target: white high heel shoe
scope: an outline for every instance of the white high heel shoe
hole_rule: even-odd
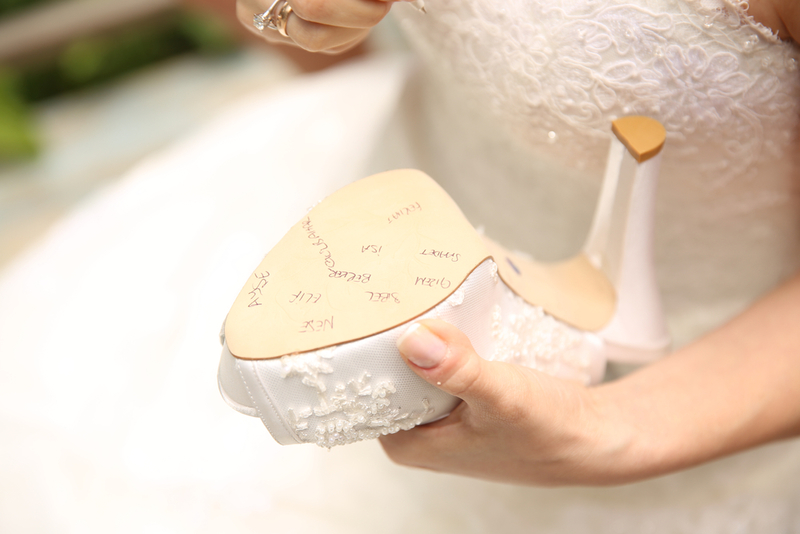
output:
[[[665,132],[658,122],[641,116],[617,119],[598,209],[583,253],[566,262],[544,265],[522,257],[477,234],[448,195],[427,175],[410,169],[377,174],[344,187],[313,208],[264,258],[236,299],[220,335],[224,346],[218,376],[221,395],[235,410],[260,418],[277,442],[284,444],[312,442],[328,448],[411,428],[446,416],[460,401],[425,382],[408,369],[397,351],[396,341],[414,319],[438,317],[462,329],[482,357],[526,365],[560,377],[594,384],[602,379],[607,359],[643,362],[663,354],[669,344],[652,265],[652,225],[655,190]]]

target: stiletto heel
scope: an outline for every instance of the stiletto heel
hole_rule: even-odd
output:
[[[319,203],[266,255],[233,304],[222,332],[223,352],[218,379],[223,398],[237,411],[259,417],[279,444],[312,442],[327,448],[404,430],[445,416],[460,402],[419,378],[403,363],[395,342],[414,319],[438,317],[463,330],[481,357],[521,364],[557,376],[590,384],[603,379],[607,352],[617,357],[661,350],[663,326],[651,264],[652,205],[660,146],[652,147],[653,120],[638,118],[615,121],[610,161],[594,224],[585,252],[563,263],[539,264],[478,235],[449,196],[429,176],[414,170],[389,171],[352,183]],[[622,143],[641,160],[634,165],[627,163]],[[657,310],[636,310],[638,305],[655,306]]]
[[[662,356],[669,348],[670,338],[666,328],[653,262],[653,232],[656,189],[666,132],[659,122],[649,118],[636,116],[619,119],[613,123],[612,130],[615,135],[611,143],[604,180],[593,223],[583,251],[592,263],[603,272],[615,288],[616,304],[612,320],[597,333],[606,341],[608,360],[630,363],[644,363]]]

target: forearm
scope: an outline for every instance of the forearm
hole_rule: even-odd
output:
[[[659,362],[618,381],[591,389],[523,367],[481,359],[465,335],[444,321],[426,320],[399,339],[399,350],[413,371],[426,381],[464,400],[446,419],[380,439],[390,458],[402,464],[515,483],[547,485],[612,485],[644,479],[680,469],[800,432],[800,275],[725,326]]]
[[[590,390],[600,415],[610,421],[599,460],[608,462],[609,474],[617,481],[641,479],[687,467],[774,440],[800,434],[800,275],[761,300],[736,319],[659,362],[619,380]]]

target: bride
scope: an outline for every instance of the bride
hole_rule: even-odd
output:
[[[203,132],[135,169],[123,182],[78,211],[2,276],[0,293],[4,474],[1,526],[52,530],[159,531],[386,532],[787,532],[800,525],[800,444],[785,439],[798,433],[800,281],[792,276],[800,266],[795,152],[800,87],[791,3],[771,0],[748,4],[721,0],[427,1],[425,15],[412,7],[370,0],[290,0],[281,29],[259,31],[265,38],[317,50],[343,51],[358,42],[391,8],[422,61],[418,67],[394,57],[354,63],[243,103]],[[476,358],[459,332],[441,323],[430,323],[400,349],[416,373],[466,400],[450,418],[381,440],[391,459],[429,470],[411,470],[391,464],[373,441],[326,452],[307,447],[277,447],[259,425],[228,411],[213,390],[218,347],[210,339],[247,274],[310,203],[352,180],[385,168],[420,167],[440,182],[472,221],[505,244],[556,260],[577,250],[588,227],[603,165],[610,120],[628,114],[652,115],[667,127],[656,222],[658,272],[676,351],[664,360],[592,390]],[[538,489],[479,480],[546,485],[621,485],[609,488]],[[246,25],[270,6],[241,3],[236,8]],[[445,361],[436,360],[436,343],[451,349]],[[467,474],[477,479],[428,472]]]

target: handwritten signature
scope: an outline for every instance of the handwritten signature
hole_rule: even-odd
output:
[[[262,290],[268,283],[267,279],[271,274],[267,271],[260,273],[255,273],[254,276],[256,280],[248,294],[250,295],[250,302],[247,307],[260,306],[259,298],[263,295]]]

